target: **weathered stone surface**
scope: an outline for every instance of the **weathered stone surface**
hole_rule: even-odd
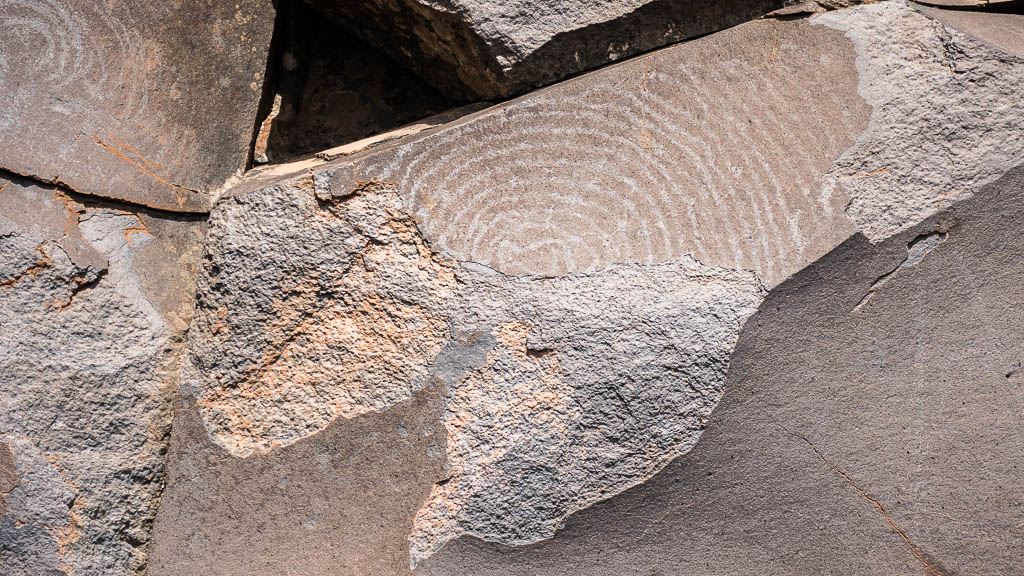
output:
[[[66,574],[87,575],[139,573],[144,569],[151,528],[161,490],[171,402],[175,391],[177,350],[181,349],[181,329],[187,324],[202,228],[198,222],[83,203],[59,189],[47,188],[9,174],[0,181],[0,354],[0,445],[11,452],[18,483],[6,494],[0,526],[0,572],[11,575]],[[162,286],[168,278],[182,282],[179,286]],[[165,271],[180,266],[185,271]]]
[[[813,22],[843,31],[858,47],[859,91],[873,108],[869,129],[834,165],[829,176],[845,185],[852,196],[845,214],[873,241],[878,241],[920,220],[953,200],[968,197],[981,186],[996,179],[1024,158],[1024,117],[1019,112],[1024,104],[1024,93],[1018,88],[1024,80],[1024,61],[942,25],[899,2],[884,2],[816,16]]]
[[[477,115],[420,139],[351,161],[355,178],[394,182],[430,241],[459,259],[476,261],[505,272],[551,274],[597,270],[615,261],[655,262],[691,254],[703,263],[756,270],[768,287],[815,260],[856,229],[879,241],[1003,174],[1024,152],[1024,93],[1017,89],[1024,79],[1024,61],[939,24],[902,2],[886,2],[830,12],[803,22],[755,22],[573,80]],[[827,29],[842,30],[857,49],[855,69],[849,44]]]
[[[334,175],[329,172],[227,198],[214,209],[197,297],[197,315],[189,336],[190,366],[184,383],[198,399],[199,411],[213,440],[239,457],[291,444],[326,428],[333,420],[386,410],[440,377],[448,386],[443,422],[448,434],[448,473],[417,517],[410,552],[414,562],[460,534],[470,533],[510,542],[531,542],[551,535],[566,514],[644,480],[695,443],[720,394],[728,356],[740,327],[763,296],[754,273],[703,266],[690,258],[653,265],[622,265],[592,274],[560,277],[507,276],[474,263],[462,264],[429,248],[387,184],[368,184],[344,197],[330,197]]]
[[[155,2],[138,1],[108,2],[49,0],[4,0],[0,5],[0,88],[5,93],[0,108],[0,168],[49,182],[61,183],[81,193],[121,199],[161,209],[190,212],[207,210],[214,191],[241,170],[246,163],[264,73],[274,14],[271,0]]]
[[[154,532],[154,548],[150,559],[149,576],[286,574],[348,576],[405,574],[409,565],[408,537],[417,510],[428,496],[435,481],[441,481],[445,434],[440,422],[442,394],[434,384],[383,411],[337,421],[318,434],[272,452],[240,459],[212,443],[194,406],[177,411],[169,457],[168,481]]]
[[[851,232],[842,210],[848,200],[842,183],[823,179],[830,166],[868,126],[869,109],[858,94],[854,47],[836,32],[804,22],[759,21],[659,52],[546,89],[440,130],[433,134],[353,162],[356,178],[392,181],[413,210],[428,240],[462,260],[473,260],[504,272],[552,275],[599,270],[615,262],[657,262],[690,255],[705,264],[756,270],[767,285],[777,281],[828,251]]]
[[[424,575],[722,574],[869,575],[888,573],[937,576],[1021,573],[1021,560],[1024,450],[1019,432],[1024,406],[1024,381],[1021,377],[1024,257],[1024,169],[1016,169],[967,200],[875,246],[858,235],[775,289],[747,323],[730,362],[727,391],[697,446],[644,484],[573,516],[554,538],[529,547],[512,547],[464,539],[451,543],[415,571]],[[856,307],[877,282],[909,259],[915,240],[939,234],[946,237],[912,266],[892,275],[866,306]]]
[[[520,0],[506,1],[484,0],[371,0],[356,2],[337,0],[304,0],[382,49],[450,95],[481,99],[504,97],[667,44],[713,32],[748,21],[794,2],[784,0],[726,1],[688,0],[601,0]],[[825,5],[843,4],[847,2],[821,2]]]

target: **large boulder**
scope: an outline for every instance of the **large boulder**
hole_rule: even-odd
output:
[[[510,0],[448,0],[441,2],[426,0],[304,0],[420,74],[428,81],[449,94],[469,99],[489,99],[505,97],[671,43],[727,28],[797,2],[788,0]],[[851,2],[822,2],[831,6]]]

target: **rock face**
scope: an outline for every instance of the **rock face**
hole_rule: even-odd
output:
[[[159,209],[199,212],[208,208],[214,192],[245,166],[261,90],[273,21],[271,0],[241,0],[229,3],[194,0],[172,3],[138,1],[100,2],[85,0],[5,0],[0,5],[0,89],[5,95],[0,106],[0,168],[51,183],[60,183],[78,192],[129,201]]]
[[[424,78],[447,94],[465,98],[486,99],[505,97],[611,62],[669,44],[733,26],[796,2],[781,0],[732,1],[676,0],[517,0],[507,1],[485,0],[370,0],[355,2],[336,0],[304,0],[411,68],[418,69]]]
[[[440,382],[444,394],[445,466],[410,524],[409,563],[460,573],[473,558],[426,560],[462,534],[513,546],[551,538],[569,515],[651,478],[671,460],[694,448],[717,402],[738,331],[766,293],[855,234],[882,241],[975,194],[1010,169],[1021,151],[1019,115],[995,113],[1021,98],[1012,88],[1023,69],[1019,60],[899,3],[881,3],[793,21],[765,19],[558,85],[402,142],[283,179],[256,176],[216,207],[199,284],[197,318],[189,337],[190,366],[183,381],[212,440],[237,457],[260,458],[316,440],[349,420],[371,421]],[[904,252],[851,306],[860,315],[900,278],[913,274],[949,240],[948,231],[936,230],[901,240]],[[903,548],[887,542],[885,566],[906,567]],[[889,527],[869,527],[862,542],[880,543]],[[480,560],[500,574],[505,564]],[[194,537],[175,528],[173,541]]]
[[[63,573],[88,574],[136,573],[142,571],[160,493],[176,378],[175,350],[181,346],[181,332],[191,315],[190,290],[196,268],[178,267],[176,260],[197,260],[201,223],[85,204],[63,192],[10,175],[0,179],[0,327],[0,372],[0,447],[4,506],[0,524],[0,567],[11,576]],[[164,287],[164,283],[180,284],[178,291]]]
[[[767,565],[776,574],[874,575],[884,573],[942,575],[1018,573],[1022,566],[1017,551],[1024,543],[1019,527],[1024,499],[1019,471],[1024,464],[1019,430],[1024,402],[1021,277],[1023,258],[1020,229],[1024,222],[1024,169],[1017,168],[957,205],[879,244],[858,235],[776,288],[745,326],[731,360],[725,395],[697,446],[646,483],[572,517],[556,537],[536,545],[516,548],[460,538],[422,564],[417,574],[548,575],[644,573],[763,574]],[[920,238],[944,237],[912,267],[904,267]],[[859,305],[874,287],[875,294],[867,305]],[[878,277],[890,278],[877,290]]]
[[[29,176],[0,171],[0,575],[365,574],[1020,574],[1021,448],[1021,196],[1024,190],[1024,63],[1014,14],[950,11],[898,1],[778,3],[386,1],[280,3],[276,25],[269,4],[18,3],[2,1],[0,80],[14,95],[0,113],[0,164]],[[509,94],[675,40],[709,32],[767,12],[769,16],[595,71],[493,106],[461,108],[290,164],[261,167],[219,191],[249,154],[317,146],[360,123],[359,110],[433,111],[433,103]],[[395,59],[347,41],[333,46],[287,17],[322,9]],[[306,95],[341,84],[362,104],[307,105]],[[410,80],[407,91],[386,84],[409,72],[442,90]],[[38,81],[51,63],[68,82]],[[54,42],[34,51],[25,41],[37,34]],[[361,77],[358,62],[387,63]],[[119,45],[139,59],[109,57]],[[272,79],[257,77],[270,54]]]

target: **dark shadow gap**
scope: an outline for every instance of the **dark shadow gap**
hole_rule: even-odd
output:
[[[413,73],[380,51],[366,44],[324,17],[313,8],[298,0],[279,0],[277,19],[263,98],[254,134],[253,163],[282,163],[388,131],[409,123],[453,108],[467,102],[432,88]]]

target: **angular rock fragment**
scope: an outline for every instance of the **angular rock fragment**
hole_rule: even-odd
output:
[[[873,108],[870,125],[855,145],[845,152],[830,171],[830,181],[841,182],[851,194],[846,214],[872,241],[879,241],[929,215],[956,199],[966,198],[1016,165],[1024,153],[1024,93],[1018,88],[1024,80],[1024,58],[1015,57],[947,27],[900,2],[883,2],[820,15],[812,22],[845,32],[858,49],[859,91]]]
[[[215,191],[245,166],[262,85],[274,16],[271,0],[240,0],[236,2],[207,2],[196,0],[173,3],[140,1],[98,2],[87,0],[6,0],[0,3],[0,89],[5,94],[0,106],[0,168],[82,192],[168,210],[191,212],[206,210]]]
[[[405,64],[447,94],[469,99],[489,99],[505,97],[611,62],[675,42],[721,30],[761,16],[793,2],[785,0],[728,1],[610,0],[516,0],[503,2],[472,0],[434,2],[427,0],[303,0]],[[841,1],[822,4],[847,4]]]
[[[141,573],[145,567],[151,527],[160,494],[181,332],[189,319],[191,290],[201,236],[200,223],[81,203],[60,189],[46,188],[9,174],[0,181],[0,360],[0,446],[10,450],[17,481],[4,496],[0,524],[0,572],[14,576],[59,573],[86,575]]]

